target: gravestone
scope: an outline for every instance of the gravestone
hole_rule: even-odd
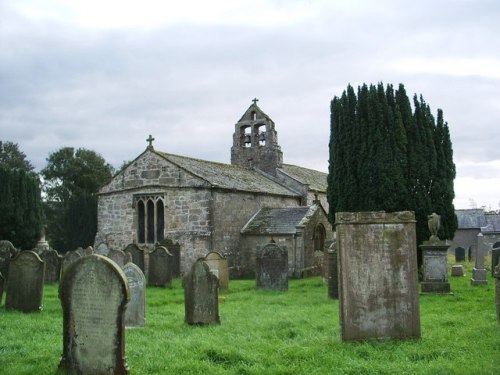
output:
[[[34,251],[39,255],[45,251],[49,250],[50,248],[49,243],[46,241],[45,236],[45,228],[42,228],[40,235],[40,239],[33,250]]]
[[[492,276],[494,276],[494,272],[495,268],[499,263],[500,257],[500,243],[495,243],[493,246],[492,251],[492,265],[491,263]],[[496,245],[498,244],[498,248]]]
[[[161,246],[166,247],[170,254],[172,254],[172,277],[174,278],[179,277],[181,273],[180,262],[180,251],[181,251],[179,243],[175,243],[170,239],[166,239],[162,240],[159,244]]]
[[[95,252],[95,253],[100,255],[107,256],[108,256],[109,250],[109,248],[107,244],[105,243],[101,243],[96,247]]]
[[[341,337],[343,341],[387,338],[402,339],[420,337],[420,326],[415,219],[413,212],[406,211],[390,213],[381,212],[336,212],[336,224],[339,270],[339,294]]]
[[[15,310],[25,312],[38,312],[42,310],[42,301],[44,278],[44,272],[45,264],[35,252],[31,251],[22,251],[10,261],[9,276],[7,280],[6,297],[6,302],[5,304],[6,310]]]
[[[157,246],[154,251],[149,254],[149,264],[148,285],[152,286],[165,287],[170,285],[172,278],[172,256],[165,247],[161,246]]]
[[[499,325],[500,323],[500,264],[498,264],[495,268],[494,277],[495,277],[496,305],[497,321]]]
[[[328,297],[332,299],[339,299],[339,286],[338,263],[338,257],[336,247],[334,247],[328,250]]]
[[[63,256],[61,264],[61,268],[60,279],[62,279],[66,271],[70,266],[73,263],[82,257],[80,253],[75,250],[76,251],[69,251]]]
[[[108,253],[107,257],[114,261],[119,267],[123,268],[123,267],[127,262],[129,258],[129,255],[124,252],[120,250],[115,249],[111,249]]]
[[[10,241],[5,240],[1,240],[0,243],[0,272],[4,275],[5,279],[8,279],[9,265],[10,262],[13,257],[17,254],[17,250],[16,249]]]
[[[281,247],[272,242],[256,250],[256,287],[263,289],[281,291],[288,291],[288,252],[286,247]]]
[[[185,321],[189,324],[205,324],[220,323],[218,299],[218,292],[219,282],[217,277],[210,271],[209,267],[202,258],[197,260],[193,265],[189,274],[185,276],[184,281],[185,307]]]
[[[475,266],[472,271],[471,285],[487,285],[487,272],[484,265],[484,252],[482,249],[483,238],[483,234],[479,233],[477,236],[477,244],[475,262]]]
[[[130,300],[126,307],[125,316],[125,327],[141,327],[145,326],[145,277],[143,273],[136,264],[129,262],[124,265],[122,269],[127,279],[130,295]]]
[[[204,259],[205,262],[209,267],[212,273],[213,273],[218,277],[219,281],[219,287],[222,289],[229,289],[229,276],[228,263],[227,258],[218,252],[212,251],[207,254]]]
[[[130,298],[126,277],[120,268],[106,257],[99,255],[89,255],[81,258],[71,264],[61,281],[59,293],[63,311],[63,353],[59,368],[70,374],[127,374],[128,370],[125,357],[125,339],[124,316],[126,305]]]
[[[126,253],[130,253],[132,257],[132,262],[138,266],[144,274],[145,272],[145,253],[143,249],[139,247],[135,244],[129,244],[123,251]]]
[[[47,284],[57,283],[60,278],[62,258],[55,249],[48,249],[50,250],[45,250],[41,252],[40,257],[45,263],[45,274],[44,283]]]
[[[462,247],[458,247],[456,248],[455,249],[455,262],[464,262],[465,260],[465,249]]]
[[[2,304],[2,300],[4,287],[5,283],[5,279],[1,272],[0,273],[0,305]]]
[[[463,265],[453,265],[451,269],[451,276],[465,276],[464,269]]]
[[[94,254],[94,251],[92,247],[90,246],[89,246],[84,249],[83,250],[83,254],[81,255],[86,256]]]

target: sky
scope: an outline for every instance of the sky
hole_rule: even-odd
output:
[[[419,1],[373,0],[223,0],[219,1],[117,0],[0,0],[0,140],[16,142],[38,171],[45,167],[48,155],[63,147],[86,148],[97,152],[116,168],[145,151],[149,134],[155,138],[154,147],[160,151],[229,164],[234,126],[256,97],[260,108],[274,120],[285,162],[327,172],[330,125],[330,101],[351,85],[356,88],[364,83],[404,84],[408,95],[422,95],[434,114],[441,108],[450,129],[457,175],[455,182],[455,209],[483,207],[500,210],[500,0],[425,0]]]

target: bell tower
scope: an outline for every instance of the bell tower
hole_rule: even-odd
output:
[[[252,104],[236,124],[233,136],[233,145],[231,148],[231,164],[252,168],[256,168],[274,176],[276,175],[276,168],[282,167],[282,153],[277,141],[277,134],[274,123],[257,105],[258,99],[254,98]]]

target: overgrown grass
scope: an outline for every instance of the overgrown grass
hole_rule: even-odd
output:
[[[449,278],[454,295],[420,295],[420,306],[422,338],[418,340],[394,341],[341,342],[339,334],[339,301],[327,299],[327,286],[318,278],[290,281],[288,293],[257,291],[253,280],[231,280],[229,291],[220,292],[226,301],[220,304],[221,325],[211,326],[190,326],[184,323],[184,299],[180,279],[175,280],[171,289],[147,288],[147,327],[126,330],[126,355],[131,374],[393,374],[500,374],[500,330],[496,320],[494,279],[490,275],[487,286],[470,286],[472,263],[466,263],[466,278]],[[56,374],[62,350],[62,320],[60,303],[57,294],[57,285],[44,288],[44,310],[40,313],[26,314],[6,311],[0,306],[0,374]],[[450,257],[449,267],[454,263]]]

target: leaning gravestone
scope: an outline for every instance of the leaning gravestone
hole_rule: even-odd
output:
[[[6,280],[8,278],[9,264],[11,259],[17,254],[17,250],[16,249],[11,242],[6,240],[2,240],[1,242],[0,240],[0,271],[4,276]]]
[[[222,289],[229,289],[229,276],[228,263],[227,258],[218,252],[212,251],[207,254],[204,259],[205,263],[207,263],[212,273],[214,273],[219,279],[219,287]]]
[[[123,268],[123,266],[127,263],[129,255],[124,252],[120,250],[115,249],[111,249],[108,253],[107,257],[114,261],[119,267]]]
[[[3,276],[1,272],[0,275],[0,306],[2,302],[2,301],[4,286],[5,282],[5,278]]]
[[[149,254],[149,264],[148,285],[153,286],[165,287],[170,285],[172,278],[172,256],[165,247],[161,246],[157,246],[154,251]]]
[[[60,278],[62,279],[66,271],[71,265],[71,264],[75,262],[82,257],[80,253],[79,252],[75,250],[76,251],[69,251],[63,256],[61,264],[61,271]]]
[[[125,357],[125,338],[124,315],[126,305],[130,298],[126,277],[120,268],[106,257],[99,255],[89,255],[81,258],[72,264],[64,275],[59,288],[59,297],[61,301],[63,310],[63,353],[59,368],[70,374],[128,374],[128,369]]]
[[[465,248],[461,247],[456,247],[455,250],[455,260],[457,263],[460,262],[464,262],[465,260]]]
[[[55,249],[43,250],[40,255],[41,259],[45,262],[45,276],[44,283],[47,284],[57,283],[59,281],[61,268],[62,258]]]
[[[286,247],[281,247],[272,242],[256,250],[256,287],[263,289],[281,291],[288,291],[288,253]]]
[[[129,244],[123,251],[126,253],[130,253],[132,257],[132,262],[138,266],[144,274],[145,272],[145,254],[144,250],[140,248],[135,244]]]
[[[145,277],[143,273],[136,264],[129,262],[124,265],[122,269],[127,279],[130,295],[130,300],[126,307],[125,316],[125,327],[141,327],[145,326]]]
[[[5,306],[7,310],[15,310],[25,312],[38,312],[42,310],[42,301],[44,278],[44,272],[45,264],[35,252],[31,251],[22,251],[10,262],[9,277],[7,281],[6,300]]]
[[[407,211],[390,213],[382,212],[336,212],[336,225],[340,282],[339,293],[341,336],[343,341],[388,338],[420,338],[420,327],[415,220],[414,213]]]
[[[219,285],[218,278],[210,270],[203,258],[197,260],[193,265],[189,274],[184,279],[185,307],[185,321],[189,324],[205,324],[220,323],[218,300],[218,289]]]

